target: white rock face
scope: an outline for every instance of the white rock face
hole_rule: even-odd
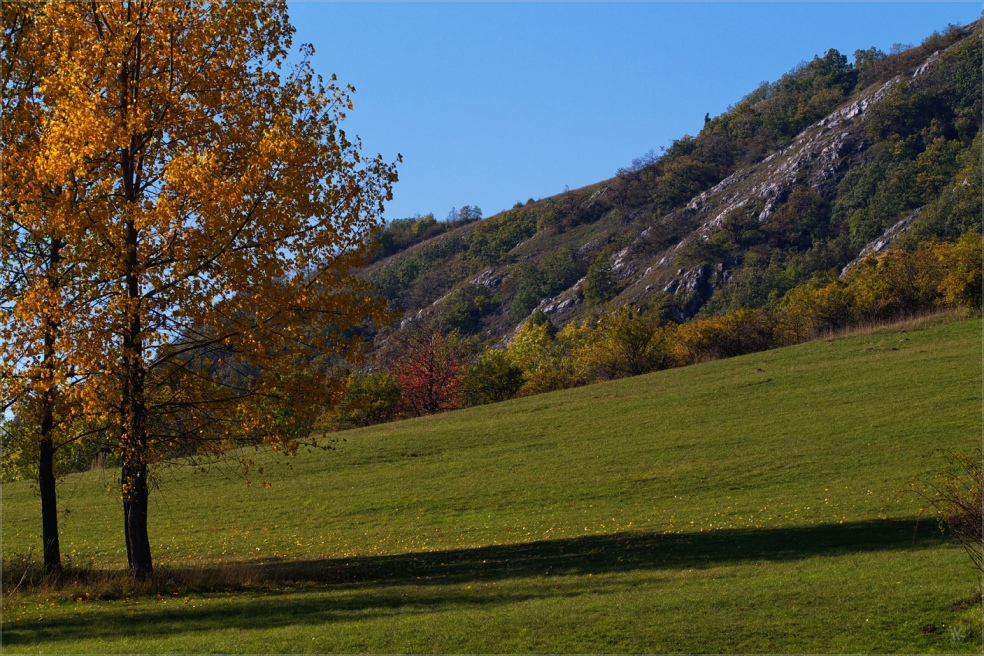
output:
[[[492,268],[483,272],[477,277],[470,281],[472,285],[479,285],[491,289],[500,285],[506,274],[497,274]]]
[[[884,251],[899,237],[909,230],[913,222],[926,207],[920,207],[915,210],[905,217],[889,228],[879,237],[874,240],[864,247],[857,257],[845,266],[840,275],[843,279],[849,271],[866,258],[876,255]]]

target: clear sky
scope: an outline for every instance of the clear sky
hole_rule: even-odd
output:
[[[717,116],[765,81],[773,81],[799,63],[834,47],[853,61],[854,50],[875,46],[887,52],[896,43],[915,44],[950,23],[968,24],[981,16],[981,2],[667,3],[376,3],[290,2],[290,14],[297,31],[294,44],[312,43],[317,51],[313,63],[320,74],[356,86],[355,107],[343,129],[361,137],[367,154],[380,153],[389,160],[403,154],[395,196],[385,212],[388,220],[431,212],[441,220],[453,206],[478,205],[487,217],[529,198],[541,198],[608,178],[639,155],[700,130],[705,112]]]

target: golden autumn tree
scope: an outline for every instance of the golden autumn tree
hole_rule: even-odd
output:
[[[377,225],[396,176],[394,165],[360,155],[361,146],[340,129],[354,89],[323,81],[308,65],[309,47],[291,64],[292,32],[284,2],[145,2],[40,3],[32,8],[37,34],[51,35],[45,62],[29,60],[38,49],[24,49],[24,69],[40,71],[32,121],[38,133],[36,155],[4,163],[24,171],[11,177],[50,189],[72,188],[63,221],[49,232],[69,245],[63,254],[85,296],[83,307],[64,313],[61,325],[72,325],[65,377],[86,373],[78,394],[85,416],[111,433],[121,470],[125,538],[131,570],[140,579],[152,574],[148,521],[148,465],[163,457],[217,452],[244,441],[261,441],[292,450],[329,390],[323,375],[305,364],[326,353],[344,353],[353,346],[354,328],[381,316],[382,307],[349,272],[362,261],[367,234]],[[6,320],[15,322],[34,309],[15,302]],[[17,348],[16,339],[3,341],[3,349]]]
[[[21,430],[4,435],[5,462],[12,451],[22,451],[37,458],[30,469],[36,466],[42,513],[43,562],[49,572],[61,566],[56,505],[55,450],[78,437],[67,430],[77,417],[76,405],[71,401],[85,377],[74,365],[70,344],[77,321],[65,321],[73,313],[85,309],[87,285],[75,285],[80,263],[69,252],[77,240],[68,237],[80,181],[67,178],[56,184],[46,184],[20,163],[37,159],[42,135],[37,103],[40,80],[54,71],[49,66],[51,35],[37,32],[35,8],[27,3],[2,3],[3,30],[0,45],[0,84],[3,90],[0,129],[0,167],[3,196],[0,219],[0,410],[14,410]]]

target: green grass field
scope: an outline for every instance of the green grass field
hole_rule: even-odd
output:
[[[257,453],[264,473],[251,472],[249,488],[232,463],[204,472],[178,467],[163,470],[151,507],[151,538],[158,566],[176,573],[186,568],[250,571],[256,582],[207,593],[176,585],[162,594],[98,600],[81,589],[16,593],[3,599],[3,650],[13,652],[835,652],[980,652],[980,579],[963,550],[943,539],[933,517],[911,490],[914,477],[945,463],[940,450],[973,451],[981,442],[981,321],[943,316],[882,330],[346,433],[335,451],[307,453],[288,459]],[[120,508],[113,471],[65,477],[59,486],[63,553],[77,564],[109,569],[125,567]],[[3,552],[7,562],[40,547],[39,501],[27,481],[3,485]]]

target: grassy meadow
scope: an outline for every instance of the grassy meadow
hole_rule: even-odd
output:
[[[912,486],[921,473],[942,467],[946,449],[969,453],[981,443],[981,321],[941,316],[781,349],[450,413],[341,433],[335,449],[283,457],[251,451],[258,464],[244,479],[233,461],[202,470],[178,466],[162,469],[151,503],[150,533],[160,580],[157,592],[107,599],[100,586],[4,591],[2,638],[5,652],[376,652],[981,652],[980,577],[961,548],[945,540]],[[62,552],[74,565],[117,571],[126,565],[115,471],[95,471],[66,477],[58,485]],[[29,481],[2,485],[2,547],[6,565],[40,550],[40,503]],[[189,586],[187,572],[228,585]]]

